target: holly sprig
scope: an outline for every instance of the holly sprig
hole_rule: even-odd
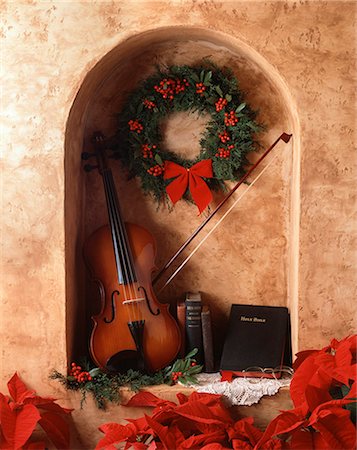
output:
[[[120,388],[124,386],[129,387],[132,391],[136,392],[144,387],[152,385],[165,384],[172,385],[179,381],[184,384],[189,383],[197,383],[196,376],[202,370],[202,366],[197,364],[194,356],[197,352],[196,348],[184,358],[176,360],[173,364],[160,371],[150,374],[130,369],[125,373],[107,373],[97,367],[90,368],[90,362],[84,361],[80,365],[74,362],[70,365],[68,372],[65,376],[56,370],[53,370],[50,375],[50,379],[57,380],[68,390],[81,392],[81,409],[86,400],[88,394],[92,395],[98,408],[105,409],[108,402],[119,404],[121,403],[121,393]]]
[[[166,383],[171,385],[175,384],[179,382],[183,384],[193,383],[193,384],[197,383],[196,375],[202,372],[203,366],[198,364],[194,357],[197,353],[199,351],[195,348],[182,359],[176,360],[173,365],[165,369],[165,377]]]

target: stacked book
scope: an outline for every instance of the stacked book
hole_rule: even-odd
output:
[[[187,292],[185,301],[179,303],[177,307],[177,318],[181,330],[182,340],[180,354],[181,358],[195,348],[198,350],[195,357],[198,363],[204,366],[204,372],[213,372],[215,368],[214,365],[214,357],[212,332],[211,313],[208,306],[202,304],[201,292]]]

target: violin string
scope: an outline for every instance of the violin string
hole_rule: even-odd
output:
[[[241,193],[241,194],[234,202],[231,206],[222,216],[207,234],[197,245],[192,251],[177,268],[173,273],[168,279],[159,291],[160,292],[167,286],[192,257],[215,230],[226,217],[234,208],[237,204],[247,193],[260,178],[268,168],[277,158],[279,154],[276,154],[266,166],[262,170],[257,176],[248,186],[246,190]]]
[[[128,283],[126,286],[124,282],[126,292],[129,291],[129,296],[127,297],[130,302],[131,309],[133,312],[133,319],[136,320],[140,319],[140,313],[139,302],[135,300],[137,299],[136,288],[136,284],[137,279],[134,266],[125,225],[121,218],[120,209],[119,203],[117,198],[113,177],[110,171],[110,180],[113,187],[111,190],[113,199],[112,197],[113,208],[115,212],[115,216],[116,224],[119,236],[124,257],[125,276]]]
[[[111,172],[107,172],[104,177],[105,184],[108,195],[108,204],[111,227],[114,233],[113,240],[113,244],[116,251],[116,262],[118,266],[118,275],[121,270],[122,280],[118,276],[118,282],[123,286],[124,301],[130,299],[130,288],[127,287],[130,282],[127,265],[126,254],[123,247],[124,243],[122,237],[119,215],[117,209],[118,204],[115,200],[114,194],[115,190],[113,188],[114,184]],[[135,311],[132,302],[126,304],[130,308],[125,308],[128,313],[128,317],[131,322],[135,320]]]
[[[133,271],[132,260],[129,249],[128,244],[128,239],[124,224],[121,219],[121,215],[119,209],[119,205],[118,201],[116,197],[116,192],[113,188],[113,201],[117,211],[116,217],[118,232],[118,234],[122,243],[122,248],[124,259],[125,274],[126,280],[124,283],[125,297],[129,303],[125,304],[128,305],[131,312],[131,320],[132,322],[137,320],[136,302],[135,301],[135,291],[133,291],[133,286],[135,279]],[[115,182],[112,180],[113,186]]]

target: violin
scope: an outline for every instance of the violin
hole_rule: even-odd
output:
[[[97,166],[85,165],[87,171],[97,167],[102,177],[108,211],[109,223],[96,230],[85,242],[83,251],[85,261],[95,282],[98,286],[101,300],[101,310],[99,314],[92,317],[94,325],[90,337],[90,353],[95,363],[102,369],[113,372],[122,372],[131,369],[144,370],[150,372],[156,371],[168,365],[176,356],[180,348],[181,340],[180,330],[175,320],[168,311],[168,305],[159,303],[155,296],[151,281],[156,250],[154,238],[146,229],[135,224],[124,222],[121,213],[118,198],[112,173],[108,166],[104,136],[99,132],[95,132],[93,138]],[[82,154],[82,159],[87,159],[91,154]]]

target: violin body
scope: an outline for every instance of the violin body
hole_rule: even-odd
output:
[[[93,359],[100,368],[113,371],[123,371],[130,368],[156,371],[168,365],[175,357],[179,351],[181,338],[178,325],[168,311],[168,306],[158,302],[153,291],[151,280],[156,250],[154,238],[147,230],[137,225],[125,223],[125,228],[135,272],[135,279],[131,282],[119,283],[115,252],[113,245],[112,232],[109,225],[101,227],[90,236],[84,245],[84,257],[93,278],[98,285],[101,298],[101,310],[99,314],[92,317],[94,324],[90,340],[90,349]],[[144,361],[144,367],[137,364],[139,360]],[[132,323],[138,328],[133,331]]]

